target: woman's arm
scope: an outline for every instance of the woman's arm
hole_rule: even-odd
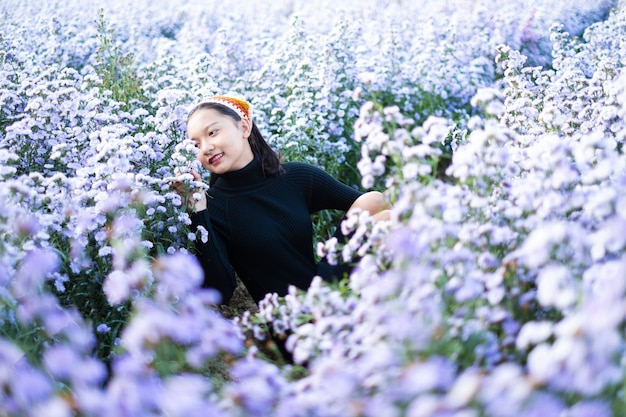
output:
[[[363,193],[339,181],[318,167],[302,163],[285,163],[286,175],[299,189],[303,190],[308,202],[311,213],[326,209],[337,209],[345,211],[348,216],[351,211],[358,209],[369,212],[377,220],[386,220],[390,218],[390,205],[385,199],[383,193],[376,191]]]
[[[376,191],[371,191],[363,194],[355,200],[347,212],[348,217],[355,209],[366,211],[376,220],[389,220],[390,216],[390,210],[389,212],[390,204],[385,199],[383,193]]]
[[[195,254],[204,272],[203,287],[217,289],[221,295],[221,304],[226,303],[230,300],[236,286],[236,275],[230,263],[224,246],[222,242],[213,230],[207,208],[207,199],[205,190],[192,191],[188,184],[176,180],[171,185],[181,197],[192,219],[191,229],[198,237],[195,242]],[[200,175],[194,171],[190,171],[194,181],[201,181]]]
[[[204,279],[203,286],[207,288],[213,288],[219,291],[222,298],[221,303],[227,303],[232,296],[235,288],[237,284],[235,272],[230,263],[224,245],[212,228],[208,210],[204,210],[191,214],[192,226],[192,231],[196,232],[198,237],[195,243],[195,254],[203,269],[204,273]],[[205,239],[201,238],[202,232],[199,230],[199,226],[203,228],[206,234]]]

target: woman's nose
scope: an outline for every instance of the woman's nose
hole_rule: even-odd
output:
[[[202,140],[200,144],[200,151],[204,153],[206,153],[210,152],[214,149],[214,145],[209,141],[207,140]]]

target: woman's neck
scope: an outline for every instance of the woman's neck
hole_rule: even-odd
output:
[[[260,160],[256,156],[244,168],[218,175],[214,186],[218,188],[227,189],[243,189],[248,187],[252,187],[264,181],[265,179],[260,170]]]

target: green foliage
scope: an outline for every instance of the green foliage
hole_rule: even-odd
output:
[[[112,268],[111,261],[111,256],[99,256],[95,252],[99,246],[91,234],[85,251],[93,257],[94,261],[88,270],[72,271],[71,264],[69,257],[71,250],[69,239],[58,233],[52,236],[50,240],[64,259],[62,263],[60,272],[69,278],[62,290],[56,288],[52,280],[46,283],[47,290],[56,296],[62,306],[76,308],[84,319],[92,323],[97,340],[96,352],[98,357],[107,362],[114,348],[115,340],[120,334],[128,318],[130,303],[125,303],[119,306],[110,305],[103,291],[103,281]],[[96,332],[96,327],[101,324],[105,324],[111,329],[107,332]]]
[[[165,380],[166,378],[186,373],[198,373],[197,369],[189,365],[187,358],[188,351],[188,347],[174,341],[162,338],[156,346],[152,347],[153,353],[153,359],[151,365],[160,377]],[[210,380],[213,388],[218,392],[231,378],[228,366],[232,364],[234,357],[228,354],[221,352],[214,357],[208,360],[204,365],[201,375]]]
[[[2,320],[0,320],[0,336],[11,341],[24,352],[30,363],[36,364],[40,363],[44,347],[51,342],[50,338],[39,324],[32,324],[27,326],[23,325],[16,321],[10,312],[16,307],[8,304],[7,306],[5,301],[0,299],[0,312],[2,316]]]
[[[123,109],[126,110],[133,108],[135,101],[145,102],[146,98],[142,90],[142,80],[138,74],[134,57],[132,53],[125,53],[115,39],[114,31],[107,22],[105,18],[104,14],[101,10],[97,21],[98,39],[100,45],[95,54],[95,70],[100,79],[100,87],[103,92],[110,92],[113,100],[123,103]]]

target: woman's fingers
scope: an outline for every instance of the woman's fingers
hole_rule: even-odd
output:
[[[192,170],[190,173],[178,174],[175,180],[169,183],[170,187],[174,189],[181,197],[184,204],[190,210],[200,211],[206,208],[206,196],[203,189],[195,186],[191,181],[198,182],[202,180],[200,174]]]

